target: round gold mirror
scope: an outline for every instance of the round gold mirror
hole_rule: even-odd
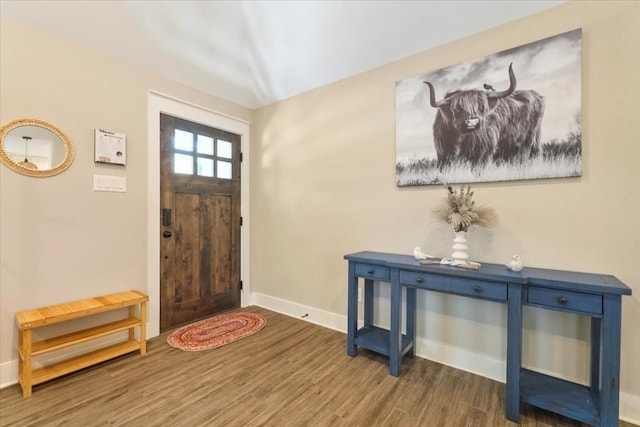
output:
[[[6,166],[15,171],[22,174],[35,177],[46,177],[58,174],[67,169],[73,161],[74,153],[73,145],[66,135],[50,123],[37,119],[17,119],[4,124],[0,129],[0,159]]]

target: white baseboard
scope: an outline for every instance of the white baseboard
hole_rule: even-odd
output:
[[[347,320],[346,316],[295,303],[289,301],[259,293],[253,292],[249,299],[252,304],[292,317],[297,318],[325,327],[341,332],[346,333],[347,327]]]
[[[506,383],[506,362],[501,359],[497,359],[484,354],[473,352],[441,342],[433,341],[424,338],[416,337],[416,356],[433,361],[491,379],[502,383]]]
[[[624,421],[640,426],[640,396],[630,394],[622,392],[620,392],[620,414],[619,418]]]
[[[18,379],[17,372],[18,374],[18,363],[17,358],[0,364],[0,388],[4,388],[17,383]]]

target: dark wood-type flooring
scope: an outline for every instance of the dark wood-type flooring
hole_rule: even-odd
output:
[[[504,418],[504,384],[420,358],[404,359],[401,377],[389,376],[386,358],[361,349],[355,359],[346,355],[346,335],[332,330],[257,307],[250,307],[243,310],[261,313],[267,318],[267,326],[257,334],[220,348],[202,352],[185,352],[169,347],[165,342],[167,333],[149,340],[147,355],[132,354],[36,387],[31,398],[23,399],[18,384],[0,390],[0,426],[213,426],[517,426]],[[560,416],[523,405],[521,426],[577,426],[581,424]],[[621,421],[620,426],[632,426]]]

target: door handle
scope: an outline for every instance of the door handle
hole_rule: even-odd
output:
[[[163,235],[164,238],[168,238],[172,236],[172,232],[168,230],[165,230],[162,235]]]

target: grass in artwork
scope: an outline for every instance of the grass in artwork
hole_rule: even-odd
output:
[[[581,141],[578,137],[575,141],[550,141],[541,145],[541,155],[529,162],[517,163],[505,163],[499,164],[489,163],[485,166],[472,168],[468,162],[459,162],[442,169],[438,169],[436,160],[425,158],[396,163],[396,185],[403,186],[483,182],[536,179],[568,177],[580,176],[582,171],[581,150]]]

